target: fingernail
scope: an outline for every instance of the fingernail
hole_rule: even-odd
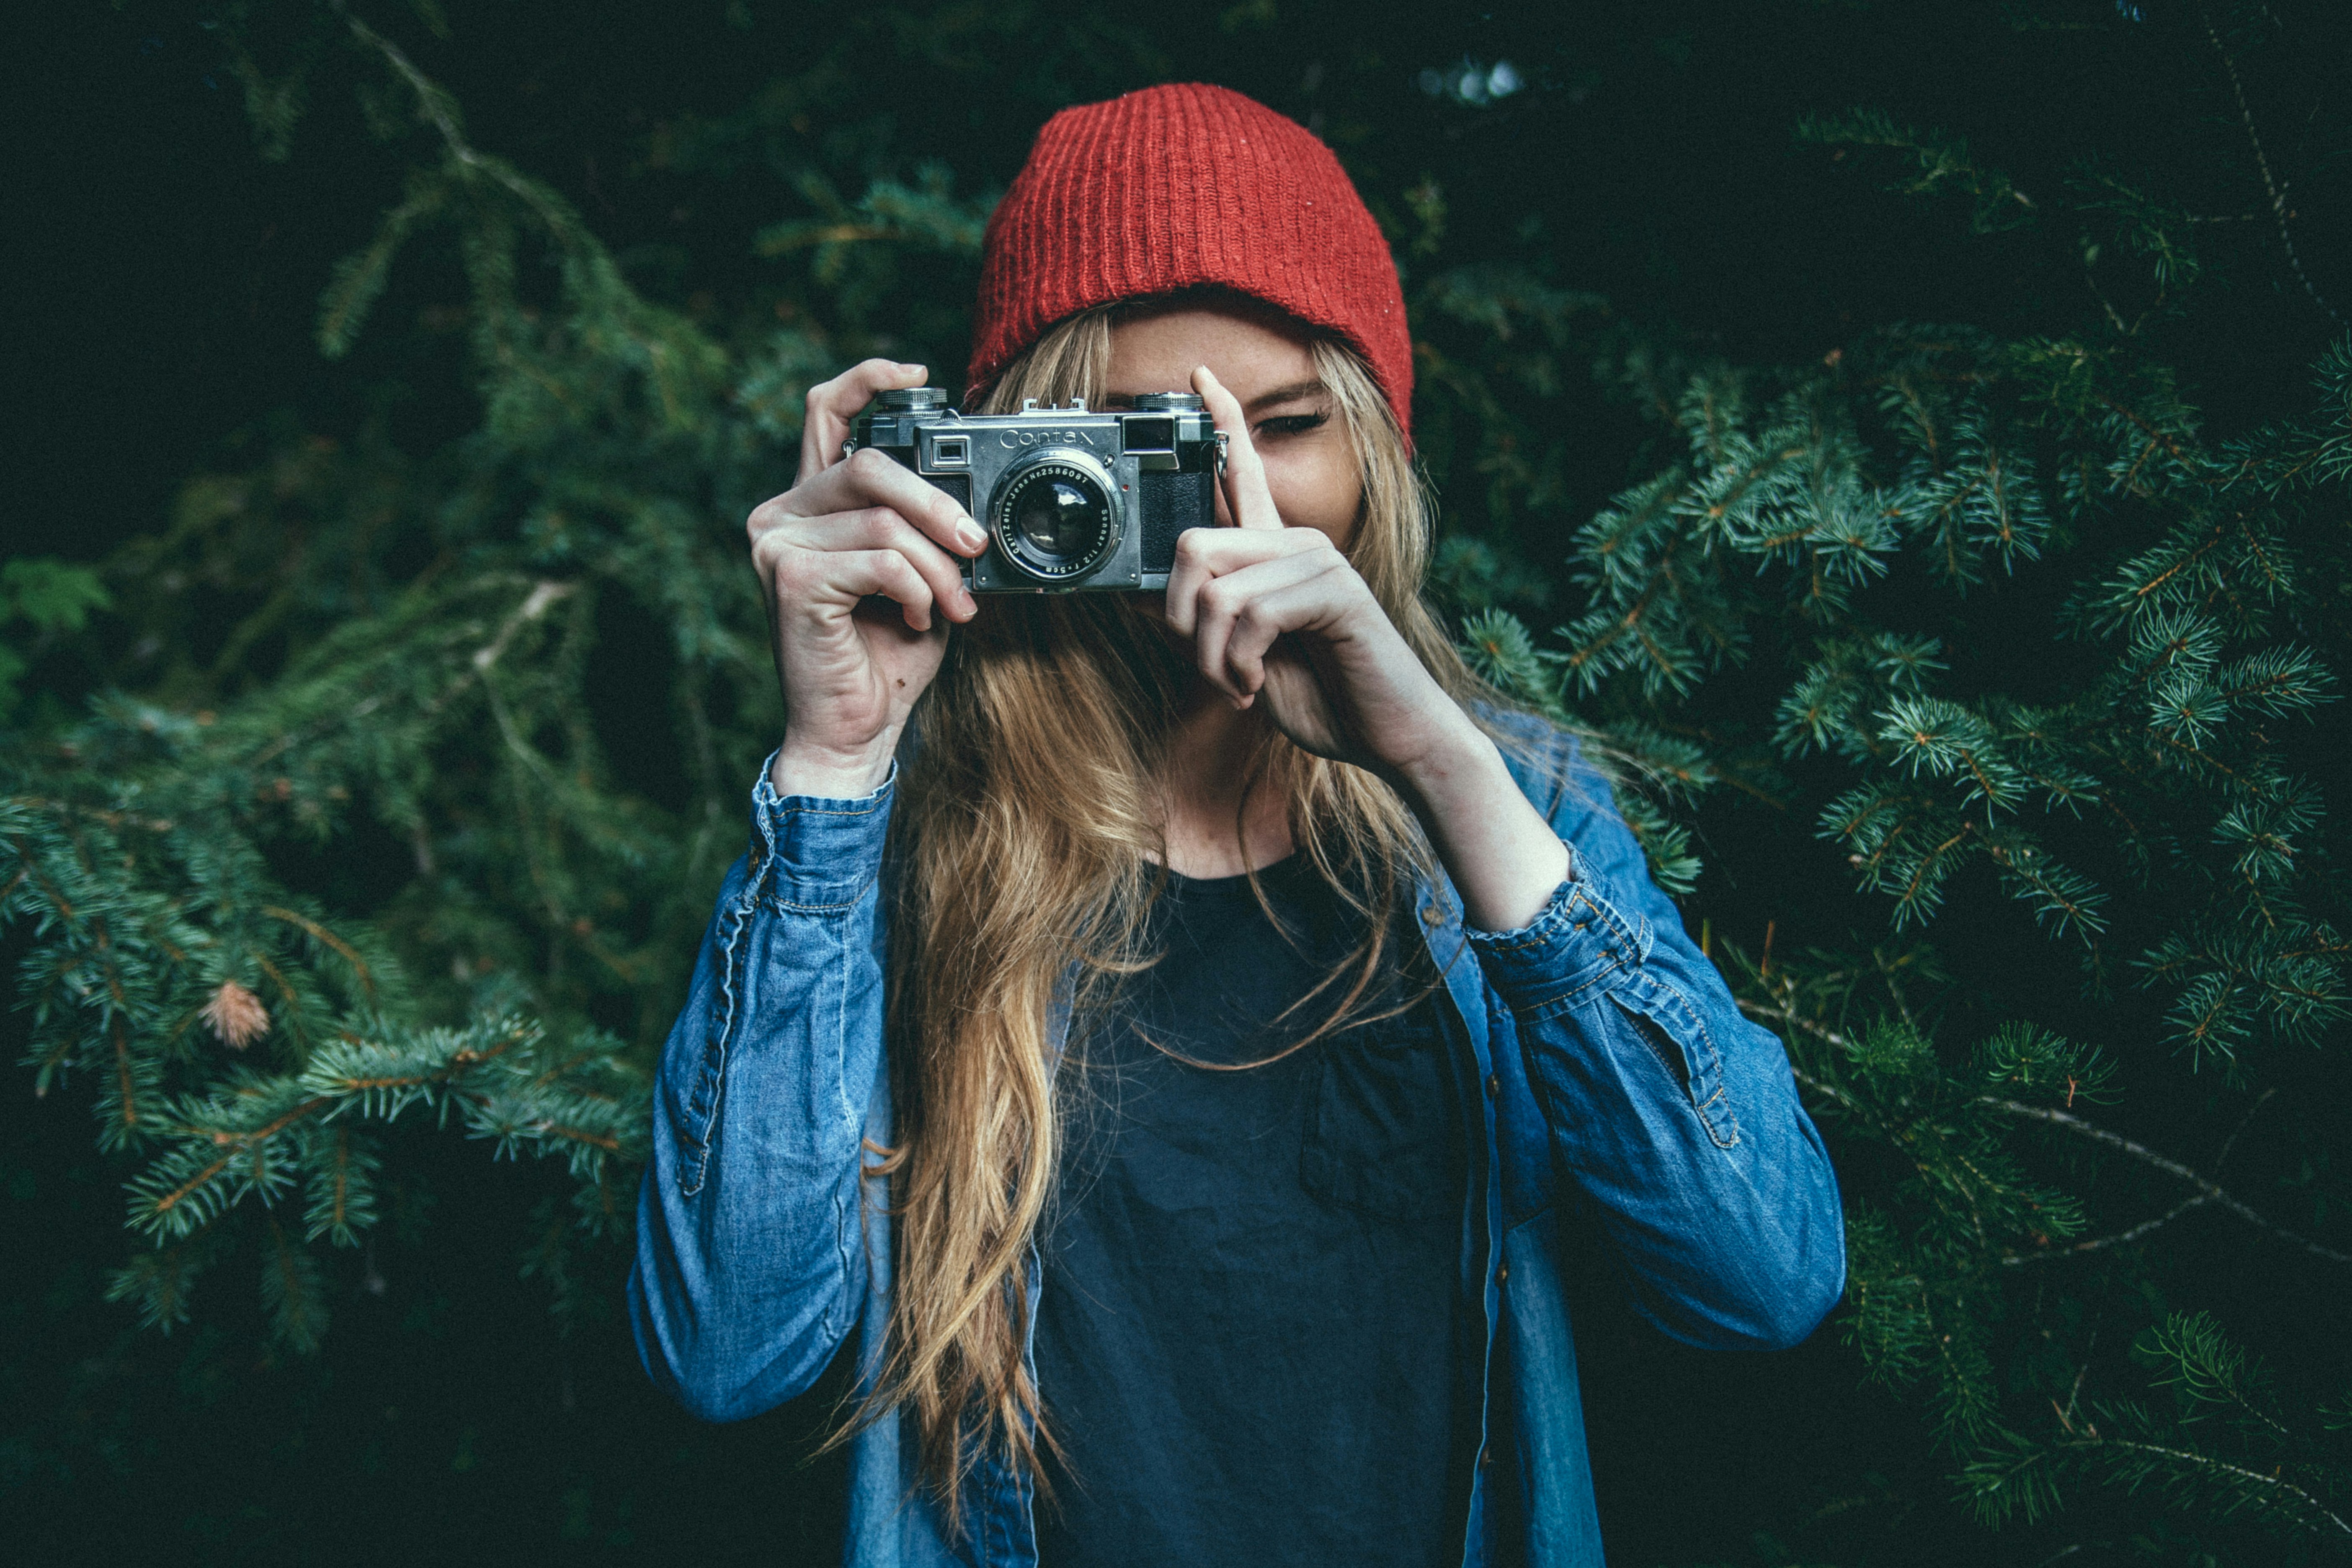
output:
[[[959,524],[956,532],[959,542],[966,551],[976,553],[984,549],[988,536],[973,522],[968,521]]]
[[[976,615],[976,601],[969,590],[958,589],[958,602],[962,615],[968,618]]]

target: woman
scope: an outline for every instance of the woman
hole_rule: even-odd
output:
[[[853,1449],[849,1563],[1601,1562],[1561,1279],[1604,1260],[1561,1255],[1559,1210],[1589,1202],[1650,1317],[1680,1339],[1732,1348],[1790,1345],[1810,1332],[1843,1289],[1842,1228],[1833,1179],[1774,1037],[1741,1019],[1570,739],[1483,694],[1418,598],[1427,525],[1408,458],[1412,359],[1396,273],[1377,229],[1328,150],[1296,125],[1227,90],[1178,85],[1055,116],[989,227],[968,407],[1196,390],[1229,443],[1214,527],[1185,532],[1165,595],[971,597],[958,574],[986,539],[957,504],[877,451],[842,457],[848,419],[879,391],[923,384],[923,367],[869,361],[810,393],[799,481],[749,520],[789,719],[662,1064],[631,1309],[648,1371],[701,1416],[740,1418],[804,1391],[854,1335],[863,1402],[842,1428]]]

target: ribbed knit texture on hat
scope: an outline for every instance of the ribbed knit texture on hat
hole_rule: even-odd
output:
[[[1054,324],[1087,308],[1202,286],[1222,286],[1265,301],[1308,323],[1338,332],[1366,359],[1402,427],[1411,430],[1412,350],[1397,270],[1384,238],[1330,149],[1297,123],[1233,90],[1203,84],[1171,84],[1059,112],[1046,124],[987,228],[969,385],[982,386]]]

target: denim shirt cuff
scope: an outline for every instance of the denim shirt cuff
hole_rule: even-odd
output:
[[[1465,933],[1491,984],[1517,1016],[1526,1019],[1549,1016],[1609,989],[1647,958],[1654,938],[1647,918],[1627,919],[1590,875],[1588,864],[1570,844],[1569,877],[1556,888],[1542,910],[1528,924],[1503,932],[1465,927]]]
[[[752,794],[751,872],[775,901],[787,908],[808,910],[838,909],[853,904],[874,881],[880,867],[898,769],[895,760],[882,783],[868,795],[845,799],[799,795],[780,796],[771,781],[773,754],[762,764]]]

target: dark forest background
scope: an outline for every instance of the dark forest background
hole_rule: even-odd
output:
[[[688,840],[717,799],[736,813],[772,697],[713,697],[714,766],[696,762],[679,695],[703,678],[665,597],[711,582],[713,626],[757,626],[748,582],[720,577],[745,506],[785,485],[794,391],[865,353],[962,363],[972,244],[992,196],[1054,109],[1168,79],[1216,80],[1314,128],[1338,150],[1396,244],[1423,343],[1423,450],[1449,538],[1440,574],[1498,679],[1620,731],[1655,784],[1642,828],[1755,1013],[1787,1026],[1826,1121],[1840,1104],[1909,1108],[1832,1125],[1859,1222],[1890,1238],[1860,1273],[1951,1290],[1896,1324],[1861,1297],[1794,1352],[1705,1355],[1667,1342],[1596,1271],[1575,1306],[1598,1493],[1612,1562],[1643,1565],[2336,1561],[2345,1553],[2341,879],[2325,811],[2352,771],[2326,702],[2347,621],[2341,379],[2352,302],[2352,22],[2341,6],[1867,3],[47,5],[15,14],[0,53],[9,117],[2,552],[11,788],[22,802],[145,780],[144,812],[173,811],[172,780],[210,789],[201,737],[146,750],[77,728],[105,693],[129,693],[171,721],[286,731],[291,695],[394,646],[417,596],[495,557],[500,570],[604,584],[543,658],[606,837],[574,851],[583,867]],[[11,1554],[27,1560],[825,1562],[835,1559],[844,1468],[810,1454],[838,1383],[763,1418],[698,1426],[656,1397],[617,1310],[626,1238],[551,1239],[579,1184],[634,1181],[385,1116],[369,1218],[303,1265],[322,1325],[223,1262],[185,1305],[122,1284],[136,1141],[92,1139],[104,1073],[19,1072],[0,1095],[0,1495]],[[2208,1039],[2127,955],[2085,960],[2075,928],[2186,902],[2164,827],[2105,914],[1994,858],[1906,892],[1823,816],[1832,756],[1906,762],[1858,708],[1766,759],[1770,717],[1800,672],[1885,635],[1928,635],[1949,695],[2130,706],[2102,686],[2098,585],[2130,579],[2129,550],[2209,517],[2258,514],[2278,549],[2231,559],[2201,605],[2299,551],[2302,573],[2217,634],[2281,661],[2253,747],[2306,782],[2252,827],[2294,866],[2292,889],[2234,917],[2317,932],[2281,961],[2315,967],[2249,983],[2243,1026]],[[364,927],[415,977],[414,1017],[432,1025],[520,1007],[642,1081],[730,845],[610,874],[629,963],[501,912],[521,897],[435,789],[488,795],[459,742],[438,737],[299,825],[252,827],[255,881],[307,900],[305,920]],[[1958,524],[1978,564],[1937,576],[1927,522],[1876,542],[1739,538],[1706,558],[1762,600],[1669,597],[1690,653],[1601,658],[1624,587],[1594,563],[1664,469],[1703,488],[1756,460],[1705,431],[1773,433],[1863,408],[1853,447],[1912,455],[1814,463],[1811,503],[1843,484],[1915,497],[2026,453],[2042,500]],[[581,234],[515,239],[516,218],[452,199],[390,248],[380,296],[349,287],[388,213],[449,145],[368,34],[460,106],[465,143],[523,174]],[[501,365],[645,374],[645,343],[736,356],[703,376],[690,437],[641,436],[651,416],[518,414]],[[2139,1152],[2178,1154],[2255,1220],[2116,1147],[1997,1150],[1939,1072],[2084,1111],[2095,1083]],[[2166,1217],[2083,1261],[2022,1266],[1939,1236],[1976,1151],[2018,1247]],[[72,921],[11,905],[9,1057],[47,1058],[43,965]],[[2090,1455],[2079,1394],[2222,1469]],[[1988,1453],[2063,1478],[2030,1506],[1989,1505]],[[1982,1373],[1937,1372],[1920,1347],[1985,1335]],[[2179,467],[2158,487],[2128,461],[2135,419]],[[2019,1017],[2080,1047],[1970,1046]],[[226,1080],[190,1048],[153,1069],[174,1087]],[[513,295],[492,299],[480,257],[520,245]],[[611,262],[610,290],[552,283],[561,260]],[[556,542],[607,495],[616,540]],[[658,524],[693,536],[674,559],[642,542]]]

